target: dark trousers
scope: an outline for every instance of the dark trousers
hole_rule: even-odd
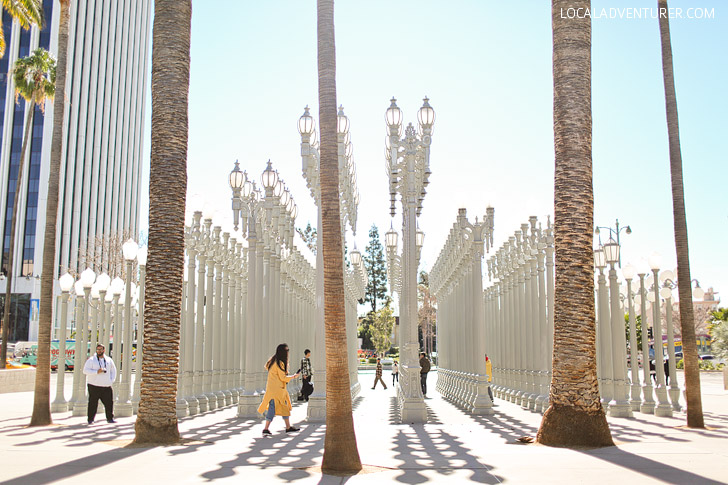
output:
[[[114,417],[113,412],[113,395],[111,387],[101,387],[88,384],[87,386],[89,395],[88,410],[88,421],[90,422],[94,420],[97,412],[99,398],[105,407],[106,419],[111,421]]]
[[[393,373],[392,376],[393,381],[392,382],[393,387],[394,386],[396,381],[397,383],[399,379],[398,380],[399,374],[397,373]]]
[[[426,383],[427,377],[427,373],[422,373],[420,374],[421,380],[421,386],[423,395],[426,395],[427,393],[427,381]]]
[[[310,396],[313,391],[313,386],[311,383],[311,376],[302,379],[301,398],[308,402]]]
[[[487,389],[488,391],[489,396],[492,402],[494,402],[494,399],[492,391],[490,384],[489,384]]]

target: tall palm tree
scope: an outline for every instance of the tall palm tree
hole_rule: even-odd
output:
[[[135,428],[135,443],[172,443],[180,441],[176,412],[177,379],[179,364],[180,325],[184,261],[184,224],[187,177],[188,107],[192,2],[188,0],[155,0],[152,61],[152,117],[149,228],[144,338],[144,353],[155,357],[143,361],[140,403]]]
[[[339,182],[337,144],[336,78],[334,15],[334,0],[317,0],[318,67],[320,138],[320,171],[322,223],[322,245],[324,268],[324,302],[327,410],[326,415],[326,429],[322,467],[323,472],[358,472],[362,467],[358,451],[353,421],[348,365],[344,299],[343,252],[339,203]]]
[[[34,403],[30,426],[44,426],[52,423],[50,407],[50,348],[54,294],[54,283],[56,247],[56,228],[58,209],[60,169],[62,153],[64,117],[65,113],[68,39],[70,0],[60,0],[59,11],[60,15],[58,41],[58,52],[56,90],[53,113],[53,129],[47,199],[46,204],[46,218],[41,279],[38,344],[38,360],[36,369]]]
[[[2,0],[2,9],[12,16],[19,23],[21,27],[27,30],[32,24],[42,28],[44,21],[42,0]],[[6,47],[6,43],[3,30],[4,29],[0,28],[0,58],[4,56]]]
[[[660,15],[659,20],[662,54],[663,73],[669,146],[670,168],[672,187],[674,233],[677,257],[678,289],[680,318],[684,357],[687,410],[687,423],[689,427],[704,428],[697,347],[695,335],[695,321],[692,300],[691,276],[689,261],[688,236],[685,209],[682,163],[679,133],[678,118],[669,22],[668,15]],[[668,11],[667,0],[658,0],[658,7],[662,13]]]
[[[554,203],[555,209],[555,247],[556,263],[553,366],[549,407],[543,417],[537,438],[540,443],[553,446],[612,446],[613,442],[600,400],[596,369],[595,348],[595,314],[593,284],[592,234],[593,220],[591,81],[591,20],[587,18],[562,18],[568,8],[589,9],[590,0],[553,0],[552,4],[555,167]]]
[[[2,0],[1,10],[6,12],[19,22],[22,27],[27,30],[32,25],[42,26],[44,22],[42,6],[42,0]],[[0,369],[6,368],[7,345],[7,340],[9,333],[9,321],[4,318],[0,323],[2,326],[2,344],[0,348]],[[0,58],[4,56],[6,45],[3,28],[0,25]],[[7,298],[5,307],[9,307]]]
[[[0,356],[4,367],[10,326],[10,314],[13,274],[13,265],[19,202],[22,189],[23,172],[28,144],[36,105],[44,112],[46,99],[52,99],[54,95],[56,71],[56,61],[46,49],[38,48],[29,56],[17,60],[11,72],[15,86],[16,103],[21,96],[26,100],[27,112],[26,122],[20,156],[16,181],[8,251],[6,289],[3,319],[3,337]]]

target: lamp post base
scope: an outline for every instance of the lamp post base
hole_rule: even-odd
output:
[[[258,418],[260,415],[257,410],[260,404],[261,396],[257,394],[242,394],[239,398],[237,414],[237,418]]]
[[[68,403],[64,401],[54,401],[51,405],[51,413],[67,412],[69,409]]]
[[[654,412],[655,416],[660,417],[672,417],[673,413],[672,408],[669,404],[665,403],[660,403],[655,407]]]
[[[73,402],[72,412],[72,416],[87,416],[88,410],[88,405],[87,401],[78,401],[74,403]]]
[[[176,402],[176,416],[179,418],[187,417],[190,413],[188,402],[182,398],[178,398]]]
[[[306,421],[311,422],[326,422],[326,396],[319,396],[311,395],[308,402],[307,412],[307,416]]]
[[[120,417],[129,417],[133,415],[133,410],[132,403],[128,400],[124,402],[119,402],[114,406],[115,416]]]
[[[678,387],[669,387],[668,392],[671,404],[674,411],[679,412],[683,409],[679,402],[680,390]]]
[[[630,404],[627,402],[620,402],[612,401],[608,407],[608,415],[612,417],[632,417],[632,410]]]

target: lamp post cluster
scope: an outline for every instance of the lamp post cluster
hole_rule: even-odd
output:
[[[390,215],[395,216],[397,195],[399,193],[402,207],[402,230],[403,240],[401,256],[397,256],[397,238],[393,229],[386,234],[388,277],[395,283],[390,283],[399,296],[400,331],[399,335],[400,361],[400,377],[397,389],[400,417],[403,422],[425,422],[427,416],[420,384],[418,351],[417,274],[421,247],[424,241],[424,234],[417,228],[417,219],[420,215],[430,175],[430,149],[435,113],[426,96],[418,113],[418,128],[417,132],[411,122],[403,131],[402,114],[393,97],[386,112],[387,136],[385,140],[385,154],[390,193]]]
[[[323,383],[326,379],[324,309],[324,297],[321,200],[320,187],[320,155],[316,132],[316,125],[307,105],[298,122],[298,129],[301,139],[302,173],[317,208],[317,226],[315,292],[316,311],[315,316],[315,336],[312,359],[313,371],[317,381]],[[359,198],[355,164],[353,158],[349,118],[344,114],[343,105],[338,110],[337,133],[339,180],[339,194],[342,237],[344,241],[347,223],[355,236]],[[357,321],[357,301],[364,297],[367,278],[361,256],[355,247],[350,255],[351,269],[344,268],[346,295],[345,314],[347,334],[350,382],[353,397],[360,391],[357,375],[356,343]],[[307,417],[309,421],[324,421],[326,416],[326,402],[325,385],[315,386],[314,393],[310,396],[307,408]]]
[[[465,208],[459,209],[457,219],[450,231],[448,238],[435,263],[430,274],[430,288],[438,302],[437,316],[438,328],[438,372],[437,389],[445,397],[473,414],[485,415],[493,414],[492,403],[488,395],[488,382],[486,372],[485,356],[490,341],[486,341],[484,318],[485,309],[483,296],[482,261],[485,253],[493,244],[494,209],[490,206],[481,221],[476,216],[475,223],[468,222]]]
[[[494,388],[496,395],[535,412],[543,412],[547,409],[550,381],[553,332],[554,286],[554,245],[553,228],[549,218],[544,231],[536,216],[531,216],[487,261],[488,278],[496,281],[484,291],[485,307],[485,330],[489,356],[493,360]]]
[[[623,269],[623,275],[627,283],[624,299],[628,303],[630,331],[631,367],[630,405],[634,411],[666,417],[672,416],[673,411],[680,411],[682,407],[679,401],[680,393],[676,378],[676,367],[672,291],[677,287],[674,272],[670,270],[660,271],[661,260],[657,254],[652,254],[648,261],[649,269],[638,270],[628,263]],[[642,342],[641,354],[642,368],[642,379],[639,374],[638,353],[636,338],[636,312],[638,308],[641,316]],[[665,304],[665,317],[666,341],[663,345],[661,308]],[[693,290],[693,299],[703,299],[703,291],[699,286]],[[669,376],[669,388],[667,387],[664,363],[666,354]],[[632,281],[636,273],[639,279],[638,288],[633,292]],[[649,363],[654,360],[654,375]]]
[[[249,180],[246,172],[241,172],[237,161],[229,179],[233,194],[232,203],[235,227],[239,225],[243,236],[247,241],[247,249],[243,250],[241,266],[245,268],[240,307],[242,314],[241,340],[234,340],[242,351],[242,383],[238,406],[238,417],[256,417],[261,395],[265,388],[267,374],[262,366],[278,344],[285,342],[289,345],[291,362],[304,353],[303,349],[312,345],[315,318],[314,269],[293,244],[297,207],[284,183],[269,161],[261,176],[262,191],[256,187],[255,181]],[[300,390],[301,381],[297,380],[288,389],[292,396]]]
[[[56,396],[51,406],[51,412],[72,411],[73,416],[86,416],[88,402],[83,368],[90,353],[94,353],[97,344],[103,344],[109,356],[115,360],[120,371],[113,385],[116,401],[115,410],[116,416],[131,416],[137,409],[140,393],[142,351],[144,288],[147,251],[146,247],[140,249],[135,241],[129,239],[121,248],[126,265],[126,282],[118,277],[112,279],[105,271],[98,275],[90,268],[85,269],[76,281],[71,274],[66,273],[59,278],[60,294],[60,325],[56,337],[59,341],[59,351]],[[74,345],[72,397],[66,402],[64,390],[66,357],[71,351],[67,348],[68,326],[68,303],[75,295],[74,318],[76,332]],[[135,259],[139,269],[138,277],[134,267]],[[124,294],[124,302],[119,301]]]

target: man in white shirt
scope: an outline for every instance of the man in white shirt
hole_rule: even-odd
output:
[[[90,357],[86,362],[83,371],[87,376],[87,383],[89,396],[88,409],[88,424],[93,424],[98,406],[98,400],[100,399],[104,405],[107,421],[110,423],[115,423],[113,412],[113,400],[112,385],[115,380],[117,374],[117,370],[112,359],[104,355],[105,347],[100,343],[96,348],[96,354]]]

